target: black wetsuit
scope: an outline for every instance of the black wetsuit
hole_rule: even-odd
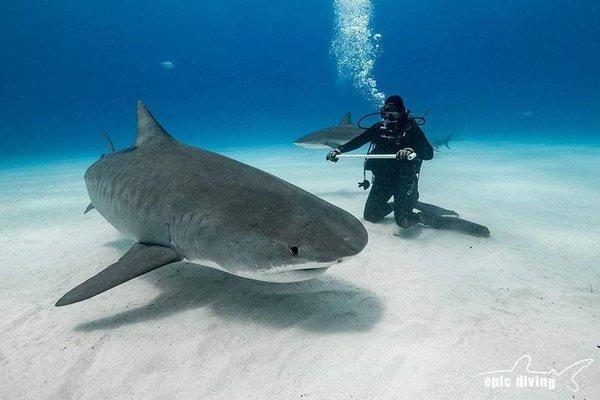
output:
[[[371,154],[396,154],[400,149],[412,148],[418,156],[411,161],[406,160],[372,159],[367,161],[367,169],[373,172],[373,185],[367,200],[364,211],[365,221],[377,222],[393,211],[397,224],[402,227],[409,227],[419,221],[419,217],[413,211],[419,196],[418,189],[418,175],[423,160],[429,160],[433,158],[433,149],[422,130],[413,119],[407,118],[397,123],[377,123],[358,136],[338,148],[342,153],[354,150],[369,142],[373,145]],[[388,202],[393,195],[394,199],[393,204]]]

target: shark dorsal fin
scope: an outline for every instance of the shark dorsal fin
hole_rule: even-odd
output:
[[[340,121],[339,125],[344,125],[351,124],[351,112],[347,112],[342,118]]]
[[[145,144],[157,141],[168,140],[172,139],[171,135],[163,128],[147,109],[141,101],[138,101],[137,106],[137,114],[138,118],[136,138],[134,144],[135,147],[139,147]]]

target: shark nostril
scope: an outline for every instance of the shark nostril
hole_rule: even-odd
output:
[[[293,256],[298,256],[299,250],[297,246],[293,246],[291,247],[290,248],[290,254]]]

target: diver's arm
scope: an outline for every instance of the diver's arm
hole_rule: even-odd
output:
[[[361,147],[367,143],[373,140],[377,129],[375,125],[374,125],[356,137],[352,139],[346,143],[338,147],[341,153],[349,152],[357,149]]]
[[[434,153],[433,148],[429,142],[421,128],[414,122],[411,132],[415,145],[414,151],[416,152],[418,158],[422,160],[432,160]]]

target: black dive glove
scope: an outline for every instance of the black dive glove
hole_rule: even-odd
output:
[[[343,153],[338,149],[333,149],[327,154],[326,159],[328,161],[335,162],[339,161],[338,160],[337,156]]]

